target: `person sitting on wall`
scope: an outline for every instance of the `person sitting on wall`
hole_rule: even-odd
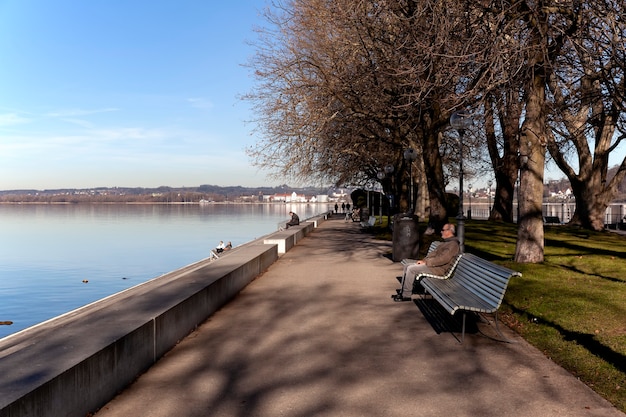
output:
[[[444,276],[453,265],[460,252],[460,243],[458,239],[455,235],[455,225],[447,223],[443,226],[441,234],[443,239],[442,243],[438,245],[436,249],[431,252],[422,259],[412,264],[405,265],[403,277],[402,288],[399,293],[392,296],[392,299],[397,302],[406,301],[410,301],[413,290],[413,284],[417,275],[422,274],[427,274]]]
[[[222,241],[220,241],[218,245],[215,249],[216,253],[222,253],[224,251],[225,247],[224,242]]]
[[[227,251],[232,249],[232,243],[229,241],[225,246],[223,250],[223,251]]]
[[[360,221],[360,216],[361,216],[360,212],[360,208],[353,208],[351,217],[353,222],[356,222]]]
[[[293,212],[292,213],[290,210],[289,215],[291,215],[291,219],[290,221],[286,223],[286,229],[287,229],[291,226],[299,225],[299,219],[298,215]]]

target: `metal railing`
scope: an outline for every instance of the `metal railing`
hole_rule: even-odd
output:
[[[575,211],[575,202],[543,203],[542,213],[544,217],[558,217],[562,224],[567,223],[570,221]],[[620,204],[617,203],[609,205],[606,210],[604,221],[606,228],[624,223],[624,218],[626,215],[626,204]],[[465,214],[468,219],[487,220],[490,212],[490,205],[486,202],[473,202],[470,209],[468,207]],[[514,202],[514,222],[517,222],[518,215],[516,202]]]

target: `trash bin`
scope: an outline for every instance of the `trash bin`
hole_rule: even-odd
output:
[[[415,215],[405,213],[403,214],[396,214],[393,219],[392,250],[392,256],[394,263],[406,258],[417,259],[419,254],[419,240],[418,217]]]

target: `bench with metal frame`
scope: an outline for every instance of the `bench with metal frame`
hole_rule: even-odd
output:
[[[544,224],[556,224],[560,225],[561,223],[560,218],[557,216],[543,216]]]
[[[368,219],[368,221],[361,221],[360,224],[363,230],[364,229],[370,229],[375,225],[376,221],[376,217],[374,216],[370,216]]]
[[[430,277],[423,277],[420,282],[425,291],[425,296],[430,295],[449,313],[453,315],[458,311],[463,311],[462,333],[461,344],[464,339],[465,330],[466,312],[474,312],[480,314],[494,314],[496,331],[501,338],[506,341],[498,326],[498,310],[502,302],[509,282],[512,277],[521,277],[521,273],[493,263],[472,254],[464,253],[460,258],[452,276],[448,279],[437,279]]]

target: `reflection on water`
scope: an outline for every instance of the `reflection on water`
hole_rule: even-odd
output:
[[[12,325],[0,325],[0,338],[148,280],[205,258],[220,240],[229,241],[235,246],[245,243],[275,231],[278,223],[288,219],[288,211],[293,210],[304,220],[329,209],[325,204],[237,204],[131,205],[121,204],[101,205],[75,204],[71,205],[0,205],[0,322],[13,321]]]

